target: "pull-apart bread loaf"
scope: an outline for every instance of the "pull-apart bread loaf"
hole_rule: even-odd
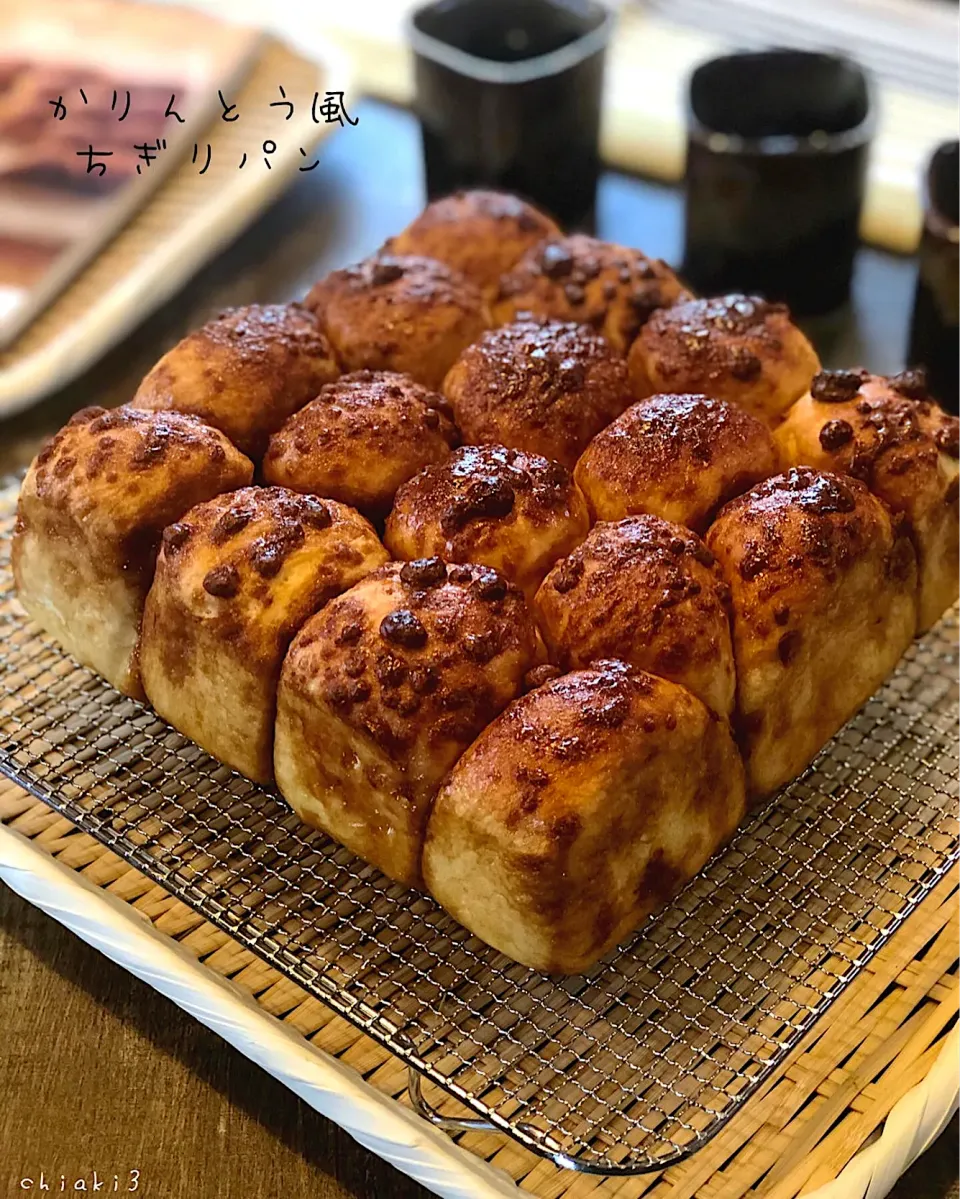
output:
[[[449,562],[472,562],[496,567],[531,600],[550,567],[582,541],[590,528],[586,504],[569,471],[558,463],[536,455],[495,445],[461,447],[442,463],[428,468],[401,487],[386,525],[385,544],[395,558],[410,559],[437,556]]]
[[[660,259],[650,259],[640,251],[579,234],[549,238],[527,252],[512,270],[504,275],[490,309],[495,326],[509,323],[526,314],[589,325],[602,334],[617,353],[625,354],[640,329],[655,310],[672,305],[689,295],[670,268]]]
[[[810,391],[793,406],[776,435],[785,464],[804,464],[853,476],[861,480],[895,512],[905,516],[917,553],[919,569],[918,631],[925,631],[958,597],[959,492],[960,420],[946,413],[928,396],[923,372],[910,371],[888,378],[861,371],[828,371],[815,377]]]
[[[609,521],[640,513],[653,514],[703,532],[724,503],[778,471],[778,455],[768,426],[739,406],[699,395],[659,395],[633,405],[591,440],[576,466],[575,476],[595,519]]]
[[[323,385],[338,377],[339,367],[314,315],[297,304],[280,305],[256,305],[229,309],[188,335],[162,357],[141,382],[133,402],[137,407],[191,413],[224,432],[244,452],[257,460],[264,453],[269,438],[295,410],[317,395]]]
[[[439,390],[445,375],[461,351],[487,328],[486,308],[479,289],[459,273],[434,258],[381,253],[353,266],[333,271],[313,286],[303,303],[317,315],[346,371],[381,370],[405,373],[426,387]]]
[[[553,568],[537,594],[534,608],[552,661],[567,671],[613,657],[683,685],[717,714],[729,719],[734,707],[735,678],[729,619],[730,590],[706,545],[689,529],[645,514],[595,526],[581,546]]]
[[[423,831],[429,804],[445,774],[473,739],[522,689],[524,676],[537,660],[536,629],[520,591],[490,567],[444,564],[438,557],[384,566],[328,605],[302,628],[286,656],[279,688],[275,759],[276,778],[281,791],[303,822],[322,829],[395,880],[419,887]]]
[[[819,359],[809,340],[791,320],[787,306],[740,294],[690,300],[652,314],[631,348],[628,360],[632,388],[638,398],[663,393],[703,393],[741,406],[774,428],[788,407],[806,391],[814,374],[819,370]]]
[[[253,465],[224,435],[189,414],[146,412],[128,406],[110,410],[93,407],[78,412],[37,455],[22,484],[13,547],[13,567],[19,599],[30,616],[72,655],[127,695],[142,699],[138,653],[144,599],[151,584],[162,530],[195,504],[251,482]]]
[[[515,265],[524,254],[547,237],[562,237],[561,231],[552,219],[530,204],[513,195],[487,190],[465,190],[435,200],[404,230],[388,242],[385,248],[393,255],[422,256],[436,259],[459,271],[488,297],[496,291],[501,276]]]
[[[597,332],[573,323],[529,318],[489,331],[465,350],[447,376],[443,392],[452,405],[455,419],[466,442],[498,444],[550,458],[571,469],[591,438],[632,403],[624,361]]]
[[[422,870],[429,890],[455,918],[492,946],[520,962],[548,973],[580,973],[630,935],[647,915],[669,900],[732,834],[744,812],[743,768],[728,726],[681,686],[612,661],[547,682],[510,705],[462,756],[436,797],[427,827]]]
[[[317,397],[291,417],[272,438],[262,466],[265,480],[269,483],[340,500],[376,520],[386,517],[398,488],[424,468],[447,458],[459,438],[444,399],[405,376],[391,372],[359,371],[325,386]]]
[[[763,483],[726,506],[706,536],[730,586],[738,698],[737,722],[746,764],[749,790],[756,797],[768,795],[800,774],[819,750],[878,688],[911,643],[916,625],[916,559],[904,525],[859,480],[798,467]]]
[[[257,782],[271,782],[276,691],[283,657],[294,634],[312,613],[386,560],[386,553],[368,522],[350,507],[277,488],[247,488],[193,508],[165,531],[156,574],[145,608],[141,654],[144,689],[157,713],[216,757]]]

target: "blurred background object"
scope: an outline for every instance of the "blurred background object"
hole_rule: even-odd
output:
[[[599,140],[605,52],[613,20],[608,10],[595,0],[435,0],[413,12],[407,32],[414,52],[415,108],[421,124],[427,198],[432,199],[462,187],[485,186],[515,192],[541,206],[566,227],[591,226],[600,167]]]
[[[960,306],[960,206],[958,202],[958,174],[960,170],[960,144],[955,140],[939,146],[930,162],[925,181],[926,210],[919,254],[919,267],[908,354],[909,365],[926,365],[933,394],[951,411],[958,412],[958,373],[960,369],[960,337],[958,329]]]
[[[848,300],[858,237],[869,145],[874,125],[870,88],[864,71],[848,57],[800,50],[768,50],[719,56],[697,67],[690,80],[683,277],[704,295],[746,290],[789,304],[795,316],[818,315],[836,310]]]

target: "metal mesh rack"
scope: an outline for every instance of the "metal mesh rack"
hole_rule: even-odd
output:
[[[238,776],[163,723],[150,709],[123,697],[40,637],[13,600],[9,560],[14,490],[0,491],[0,769],[472,1109],[478,1117],[560,1164],[589,1172],[629,1174],[660,1168],[688,1156],[719,1130],[958,858],[955,613],[913,646],[894,676],[821,754],[811,770],[747,822],[730,846],[627,946],[581,977],[554,980],[525,969],[483,945],[424,896],[410,894],[294,818],[279,797]]]

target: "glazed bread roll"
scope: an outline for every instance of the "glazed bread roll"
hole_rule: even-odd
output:
[[[628,360],[631,384],[638,399],[659,393],[702,393],[740,406],[774,428],[790,405],[808,389],[811,379],[820,368],[818,356],[804,334],[792,323],[787,306],[751,296],[733,294],[709,299],[692,299],[653,314],[631,348]]]
[[[613,521],[632,514],[651,513],[702,533],[725,502],[779,471],[777,448],[767,426],[739,406],[697,395],[659,395],[633,405],[592,439],[578,462],[574,474],[596,520]]]
[[[928,398],[924,373],[910,370],[890,379],[863,371],[820,372],[809,391],[791,408],[776,435],[786,464],[804,464],[858,477],[895,512],[906,517],[919,562],[918,632],[926,631],[956,599],[958,592],[960,522],[958,518],[958,455],[960,451],[960,422]]]
[[[638,332],[653,312],[688,295],[673,272],[660,259],[650,259],[640,251],[580,234],[550,238],[528,251],[512,270],[503,276],[490,310],[495,326],[512,322],[524,314],[588,324],[601,333],[618,353],[625,354]]]
[[[543,972],[573,974],[584,972],[617,943],[630,936],[646,916],[670,899],[732,834],[744,812],[743,768],[728,728],[683,687],[615,662],[604,662],[545,684],[512,704],[463,755],[435,799],[427,828],[422,868],[428,889],[456,919],[492,946],[516,960]]]
[[[422,256],[436,259],[459,271],[487,296],[496,291],[501,276],[513,267],[525,253],[545,238],[562,236],[560,228],[546,214],[515,196],[489,190],[464,190],[433,201],[406,229],[386,244],[391,254]]]
[[[728,719],[733,713],[735,678],[729,619],[730,590],[705,544],[688,529],[648,514],[596,525],[582,545],[551,569],[536,597],[535,611],[551,660],[565,670],[576,669],[605,658],[616,658],[685,686],[714,712]]]
[[[246,488],[194,507],[165,531],[156,574],[146,602],[141,650],[143,686],[156,713],[220,760],[258,783],[271,782],[276,691],[283,657],[294,634],[312,613],[386,560],[387,555],[368,522],[354,510],[338,503],[277,488]]]
[[[397,881],[412,886],[421,885],[420,860],[427,809],[443,777],[463,750],[521,689],[524,675],[536,661],[536,629],[519,590],[490,568],[473,565],[447,565],[433,558],[403,564],[391,563],[369,576],[309,620],[292,644],[284,665],[279,690],[275,756],[276,778],[281,792],[303,822],[321,829]]]
[[[13,569],[19,600],[29,615],[69,653],[104,677],[114,687],[135,699],[143,696],[137,654],[144,600],[152,579],[162,530],[195,504],[251,482],[253,466],[221,433],[189,415],[148,412],[125,406],[111,411],[92,406],[77,413],[36,456],[22,484],[12,551]]]
[[[496,445],[461,447],[442,463],[428,468],[401,487],[386,525],[384,541],[394,558],[411,559],[437,556],[449,562],[474,562],[496,567],[531,600],[551,565],[581,542],[590,528],[586,504],[567,469],[549,459]]]
[[[738,691],[737,719],[750,793],[755,797],[767,796],[800,774],[821,748],[880,686],[912,641],[916,623],[916,559],[904,526],[859,480],[798,467],[763,483],[726,506],[706,536],[731,588],[733,641]]]
[[[556,460],[571,470],[590,439],[632,402],[624,361],[599,334],[575,323],[526,318],[488,332],[462,353],[446,378],[443,389],[465,441],[472,443],[494,443]]]
[[[439,389],[446,373],[462,350],[479,336],[488,324],[485,304],[478,288],[458,272],[432,258],[381,253],[356,265],[334,271],[313,286],[304,303],[316,313],[346,370],[388,370],[407,374],[428,388]]]
[[[229,309],[184,338],[161,358],[142,380],[132,403],[139,408],[190,412],[225,433],[245,453],[258,460],[263,453],[270,435],[297,409],[318,394],[322,386],[338,377],[339,367],[314,315],[297,304],[257,305]]]
[[[324,387],[317,398],[298,411],[272,437],[262,466],[266,482],[339,500],[380,521],[389,511],[398,488],[425,467],[445,460],[459,439],[445,400],[403,374],[363,371],[349,374]]]

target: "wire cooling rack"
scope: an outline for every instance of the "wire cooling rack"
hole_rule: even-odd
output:
[[[720,1129],[958,858],[955,614],[915,644],[884,688],[821,754],[813,768],[744,826],[733,843],[627,946],[581,977],[551,980],[486,948],[424,896],[413,895],[296,820],[278,797],[231,772],[157,718],[150,709],[120,695],[40,637],[13,599],[9,554],[15,491],[0,491],[0,769],[408,1063],[416,1072],[412,1096],[426,1114],[420,1074],[459,1098],[485,1122],[567,1168],[628,1175],[662,1167],[690,1155]]]

